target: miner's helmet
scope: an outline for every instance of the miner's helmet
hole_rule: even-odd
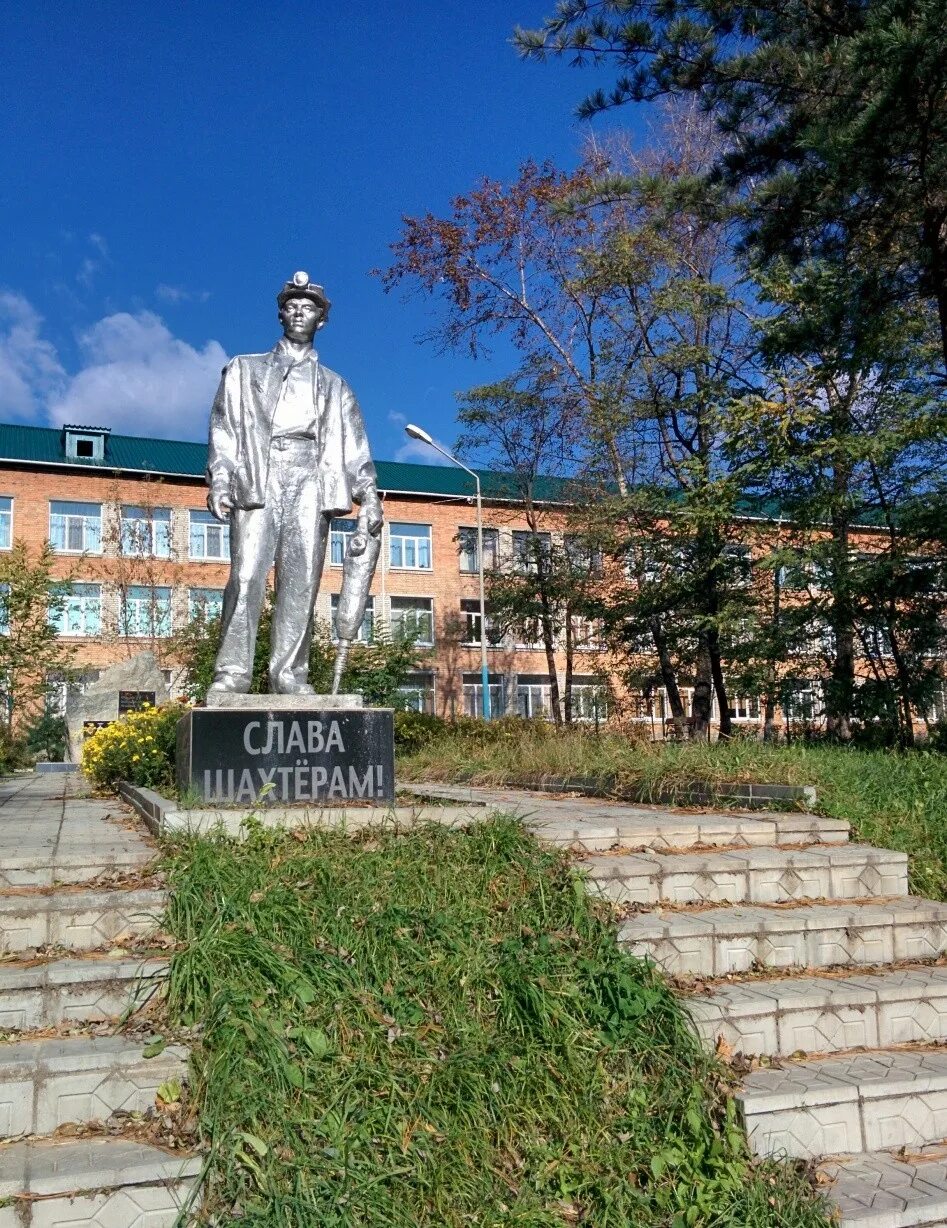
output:
[[[317,304],[322,309],[322,316],[318,327],[323,326],[327,320],[331,304],[323,287],[310,281],[308,272],[302,271],[296,271],[291,280],[286,282],[277,296],[278,307],[281,311],[287,299],[298,297],[305,297]]]

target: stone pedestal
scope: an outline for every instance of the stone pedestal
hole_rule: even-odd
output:
[[[393,710],[361,707],[360,696],[224,696],[218,706],[193,709],[179,720],[177,735],[177,781],[179,790],[209,804],[249,806],[261,804],[391,803],[395,795]]]
[[[159,705],[169,702],[169,691],[161,669],[153,653],[141,652],[108,668],[81,693],[68,695],[66,706],[69,758],[77,762],[81,760],[82,746],[85,735],[89,730],[109,724],[127,712],[139,708],[144,703]]]

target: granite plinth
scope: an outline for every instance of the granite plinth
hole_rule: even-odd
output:
[[[257,696],[257,707],[193,709],[179,720],[177,732],[177,787],[206,802],[229,805],[392,802],[395,795],[393,713],[392,709],[318,706],[298,702],[291,708],[269,706],[270,696]]]
[[[207,694],[205,703],[207,708],[244,711],[253,710],[283,711],[292,710],[325,709],[354,710],[363,708],[363,697],[359,694],[312,694],[308,695],[292,694],[241,694],[224,692]]]

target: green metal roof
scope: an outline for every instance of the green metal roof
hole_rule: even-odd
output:
[[[65,456],[64,429],[0,423],[0,462],[76,467],[113,473],[119,471],[203,478],[206,464],[207,446],[203,443],[157,439],[108,433],[105,437],[105,454],[102,460]],[[473,497],[473,481],[467,473],[457,467],[381,461],[377,465],[379,488],[384,491],[447,497]],[[507,475],[479,470],[484,497],[515,500],[517,496],[514,480]],[[549,502],[568,501],[570,483],[560,477],[539,478],[535,492],[536,499]]]

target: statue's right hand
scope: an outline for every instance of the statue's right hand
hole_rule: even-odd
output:
[[[207,502],[208,507],[213,516],[220,521],[224,521],[228,520],[232,509],[232,502],[228,491],[215,491],[211,490],[208,495]]]

